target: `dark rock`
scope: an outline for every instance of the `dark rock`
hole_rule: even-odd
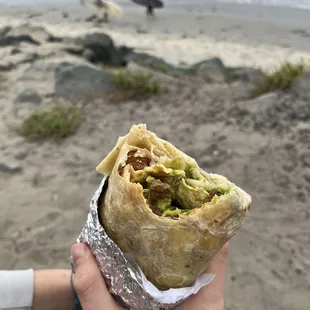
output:
[[[68,13],[64,12],[62,14],[63,19],[64,18],[68,18],[69,17]]]
[[[65,57],[61,56],[57,58],[51,58],[41,59],[20,69],[18,76],[17,74],[16,86],[20,89],[35,89],[38,95],[42,97],[63,97],[73,99],[92,95],[96,96],[96,94],[115,90],[115,86],[113,82],[113,74],[110,72],[103,72],[93,65],[80,58],[68,55]]]
[[[13,69],[14,67],[14,66],[11,62],[7,61],[0,61],[0,72],[3,71],[9,71]]]
[[[178,68],[166,62],[162,59],[154,56],[143,53],[137,53],[128,51],[127,55],[124,56],[124,58],[125,62],[130,63],[134,63],[140,66],[148,69],[153,71],[154,73],[158,73],[167,74],[172,76],[176,76],[186,74],[184,73],[188,71],[188,69],[186,69]]]
[[[13,55],[10,55],[6,57],[1,61],[0,62],[0,71],[9,71],[15,68],[19,65],[25,63],[32,62],[38,59],[39,57],[39,55],[33,52],[29,52],[31,53],[21,53]]]
[[[87,49],[83,51],[82,56],[85,59],[90,62],[94,63],[96,58],[96,56],[94,52],[92,51],[94,50],[88,49]]]
[[[21,64],[30,62],[34,62],[35,60],[39,59],[39,55],[37,53],[33,52],[29,52],[29,53],[18,54],[13,58],[12,56],[12,60],[15,66]]]
[[[0,29],[0,40],[7,35],[7,33],[13,28],[9,26],[6,26]]]
[[[245,82],[254,83],[252,84],[257,83],[262,80],[264,76],[263,72],[259,69],[257,69],[249,67],[226,67],[226,78],[228,82],[231,82],[239,80]]]
[[[95,96],[101,93],[113,91],[116,87],[113,81],[113,75],[111,72],[98,70],[96,67],[86,64],[80,64],[75,64],[58,66],[56,69],[55,94],[58,96],[66,98],[74,98],[82,96]]]
[[[28,25],[26,24],[27,25],[23,25],[12,28],[10,32],[6,35],[9,36],[18,36],[23,35],[27,36],[28,35],[34,40],[41,44],[42,43],[54,41],[54,37],[49,33],[47,31],[44,27]]]
[[[225,67],[223,63],[219,58],[216,57],[211,59],[199,62],[200,63],[194,64],[191,68],[193,69],[192,70],[196,71],[198,75],[208,82],[216,82],[221,83],[226,82],[226,76]]]
[[[100,32],[85,34],[84,36],[76,39],[74,43],[75,43],[84,47],[84,49],[91,50],[93,53],[93,63],[100,63],[117,66],[122,65],[123,61],[122,56],[118,51],[114,44],[112,40],[109,36],[105,34]]]
[[[64,51],[72,55],[81,57],[82,56],[84,52],[84,48],[81,46],[76,45],[73,43],[69,44],[60,44],[59,46],[55,47],[55,49],[60,51]]]
[[[172,69],[170,70],[174,70],[177,68],[165,62],[163,59],[155,57],[156,56],[149,55],[145,53],[136,53],[128,50],[128,52],[124,59],[128,61],[129,62],[134,62],[143,65],[143,64],[147,65],[162,66],[167,66],[165,67]]]
[[[34,45],[39,45],[45,42],[53,42],[61,40],[56,38],[47,32],[44,27],[36,26],[32,26],[25,24],[27,25],[21,25],[13,28],[7,29],[0,34],[0,46],[18,45],[23,42],[25,42]]]
[[[192,66],[194,68],[198,70],[199,71],[208,70],[209,68],[224,69],[225,69],[225,65],[223,64],[222,60],[216,57],[212,58],[208,60],[205,60],[197,63]]]
[[[36,104],[40,104],[42,102],[42,98],[35,90],[31,89],[25,89],[17,95],[16,99],[13,101],[16,103],[21,103],[28,102]]]
[[[4,163],[0,163],[0,173],[13,174],[17,174],[22,172],[22,168],[18,166],[14,167],[10,167],[10,166]]]
[[[11,55],[13,55],[20,54],[22,52],[19,48],[15,47],[11,50]]]
[[[133,53],[134,49],[123,45],[119,46],[118,49],[119,57],[123,60],[123,64],[124,66],[126,65],[128,61],[127,59],[130,54]]]
[[[19,44],[22,42],[25,42],[36,45],[40,45],[38,44],[40,43],[35,40],[33,40],[31,36],[27,35],[20,35],[18,36],[7,36],[1,39],[0,40],[0,46],[7,46]]]
[[[92,15],[88,17],[84,20],[87,22],[91,22],[97,19],[98,18],[97,15]]]

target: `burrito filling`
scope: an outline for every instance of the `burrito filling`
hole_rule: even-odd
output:
[[[119,173],[123,176],[127,175],[131,182],[140,184],[143,188],[143,194],[145,199],[153,213],[160,216],[175,218],[181,218],[190,214],[207,203],[213,204],[218,200],[220,196],[227,194],[229,192],[229,188],[227,184],[198,168],[197,164],[194,164],[181,157],[169,158],[165,156],[159,157],[142,154],[138,151],[130,151],[127,156],[126,166],[119,166]]]

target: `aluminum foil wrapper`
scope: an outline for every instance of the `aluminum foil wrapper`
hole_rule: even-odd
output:
[[[215,275],[207,274],[200,276],[192,287],[175,289],[170,289],[166,291],[159,291],[152,283],[148,281],[139,267],[134,261],[133,257],[121,251],[119,247],[111,240],[100,223],[98,213],[98,205],[101,194],[105,192],[108,178],[104,177],[99,187],[92,198],[89,212],[86,223],[76,242],[83,242],[88,244],[97,261],[108,288],[111,294],[119,305],[125,309],[140,310],[167,310],[172,308],[189,297],[189,296],[198,292],[200,288],[211,282]]]

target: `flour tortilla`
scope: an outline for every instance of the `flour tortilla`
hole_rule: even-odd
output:
[[[159,138],[153,133],[147,130],[146,125],[134,125],[127,136],[120,138],[112,151],[97,167],[97,171],[109,177],[107,190],[101,200],[100,207],[100,219],[107,233],[123,252],[132,254],[147,278],[158,288],[162,290],[190,286],[197,277],[205,272],[211,259],[236,232],[243,222],[251,203],[251,198],[247,193],[224,177],[216,174],[209,174],[201,170],[195,160],[179,150],[168,142]],[[171,205],[160,214],[156,214],[154,210],[145,194],[151,195],[151,187],[153,183],[147,184],[146,179],[150,182],[161,178],[171,183],[177,193],[176,197],[183,206],[176,208]],[[128,162],[137,160],[139,170],[134,170],[133,165]],[[155,205],[161,207],[162,199]],[[147,162],[147,167],[140,168]]]

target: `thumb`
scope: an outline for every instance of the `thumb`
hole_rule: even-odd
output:
[[[79,298],[83,310],[91,310],[95,309],[102,310],[100,309],[109,310],[115,310],[119,309],[116,303],[108,291],[105,283],[95,259],[87,245],[79,243],[72,246],[71,251],[71,255],[75,265],[74,287]]]

